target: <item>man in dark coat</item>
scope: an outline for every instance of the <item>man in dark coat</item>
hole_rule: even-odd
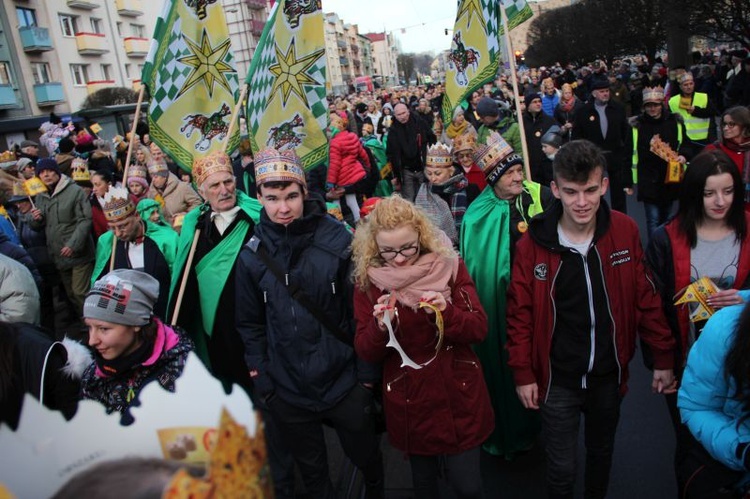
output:
[[[522,114],[524,123],[524,132],[528,149],[529,161],[532,179],[531,180],[545,186],[549,186],[552,179],[551,163],[547,159],[542,149],[542,136],[553,126],[557,124],[556,120],[542,111],[542,98],[540,94],[531,92],[524,97],[526,109]]]
[[[413,114],[405,104],[399,102],[394,108],[395,119],[390,128],[387,144],[386,154],[392,165],[394,176],[393,182],[395,187],[401,190],[401,196],[413,202],[419,189],[424,180],[424,175],[423,171],[426,157],[427,146],[437,142],[435,135],[425,122]]]

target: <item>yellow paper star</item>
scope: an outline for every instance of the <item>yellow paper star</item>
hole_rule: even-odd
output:
[[[281,90],[283,105],[286,106],[290,95],[293,91],[308,107],[307,97],[302,86],[304,84],[310,85],[319,84],[313,77],[306,73],[326,51],[324,49],[320,49],[297,60],[295,42],[293,37],[286,54],[283,55],[278,45],[275,47],[277,59],[277,63],[269,67],[269,71],[276,77],[271,92],[271,100],[276,96],[278,88]]]
[[[223,43],[214,49],[212,48],[205,27],[201,34],[200,46],[184,35],[183,36],[192,54],[178,59],[178,61],[193,68],[179,93],[178,98],[199,82],[203,81],[207,89],[209,98],[213,97],[214,86],[216,82],[232,94],[230,85],[225,74],[234,72],[233,68],[223,60],[229,51],[231,41],[228,37]]]
[[[481,0],[464,0],[462,3],[457,15],[457,19],[460,19],[465,13],[467,17],[467,28],[469,28],[471,24],[472,18],[475,14],[479,20],[481,24],[483,29],[486,30],[486,25],[483,18],[481,6],[479,2]]]

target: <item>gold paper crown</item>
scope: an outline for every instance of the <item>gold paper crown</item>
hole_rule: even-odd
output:
[[[71,163],[71,178],[76,182],[90,182],[91,178],[89,170],[87,165],[87,161],[81,158],[74,158]]]
[[[112,186],[105,194],[104,198],[100,197],[98,199],[106,218],[108,222],[118,222],[127,218],[137,211],[134,202],[132,202],[126,189]]]
[[[306,185],[305,173],[300,164],[299,158],[293,150],[286,150],[280,151],[272,148],[268,148],[258,152],[255,156],[255,163],[256,181],[257,185],[261,185],[265,183],[277,181],[289,181],[297,183],[305,187]]]
[[[483,172],[489,185],[494,185],[501,176],[514,164],[519,164],[523,161],[514,151],[512,147],[504,140],[500,134],[493,132],[488,138],[486,144],[479,147],[475,152],[474,158],[476,163]]]
[[[143,165],[133,164],[128,169],[128,178],[137,177],[147,179],[148,175],[147,169]]]
[[[665,97],[664,90],[661,86],[655,86],[657,87],[645,88],[643,90],[643,103],[662,103]]]
[[[453,138],[453,147],[452,151],[454,154],[463,151],[469,150],[473,152],[476,147],[476,136],[470,133],[466,133]]]
[[[445,168],[452,166],[453,160],[450,147],[439,142],[428,147],[425,166]]]
[[[161,161],[158,162],[152,161],[148,163],[147,167],[149,175],[154,176],[169,171],[165,162]]]
[[[686,72],[679,76],[678,79],[678,84],[682,84],[689,80],[689,81],[693,81],[693,76],[691,72],[687,71]]]
[[[232,164],[228,155],[221,151],[214,151],[203,157],[194,160],[193,164],[192,173],[196,183],[199,187],[211,174],[222,172],[226,172],[233,174]]]

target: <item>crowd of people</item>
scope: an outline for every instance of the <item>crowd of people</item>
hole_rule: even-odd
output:
[[[172,391],[191,350],[229,391],[234,384],[247,393],[263,416],[271,471],[277,498],[295,497],[295,465],[308,494],[317,498],[335,497],[327,462],[323,425],[334,428],[345,454],[363,474],[365,497],[383,497],[386,483],[379,431],[409,459],[416,498],[435,498],[443,478],[462,499],[482,496],[481,451],[511,460],[544,441],[548,497],[573,497],[580,421],[585,420],[585,498],[606,497],[622,398],[639,338],[655,393],[663,395],[676,435],[675,470],[681,497],[716,497],[720,490],[740,495],[750,463],[748,340],[750,257],[747,252],[750,187],[750,56],[737,51],[716,56],[697,54],[695,67],[671,67],[639,58],[579,67],[558,65],[519,72],[521,116],[507,74],[475,91],[442,121],[442,84],[330,97],[328,162],[305,172],[294,150],[251,150],[244,140],[234,159],[219,151],[195,158],[191,173],[181,171],[138,123],[135,136],[107,143],[52,116],[39,143],[24,140],[12,161],[2,163],[0,181],[7,191],[0,229],[0,421],[17,428],[24,392],[71,418],[79,399],[96,400],[128,426],[141,388],[152,381]],[[627,215],[627,197],[635,193],[645,209],[648,246],[644,250],[637,223]],[[134,142],[131,164],[125,165],[127,140]],[[689,293],[699,297],[686,305],[675,301]]]

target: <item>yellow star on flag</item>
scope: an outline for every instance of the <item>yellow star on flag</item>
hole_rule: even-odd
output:
[[[231,42],[228,38],[216,48],[212,48],[205,27],[201,36],[200,45],[182,35],[192,54],[178,59],[178,61],[193,68],[177,97],[178,98],[202,80],[207,88],[209,98],[212,98],[215,83],[219,84],[232,94],[231,88],[225,74],[235,72],[231,65],[226,63],[224,59],[229,51]]]
[[[277,78],[274,82],[269,101],[273,99],[276,94],[278,89],[281,89],[283,104],[285,107],[292,91],[308,106],[307,98],[304,90],[302,84],[314,85],[319,83],[311,76],[307,72],[325,52],[325,49],[318,50],[299,59],[297,59],[294,37],[292,39],[286,54],[283,55],[278,45],[275,47],[277,59],[277,63],[270,66],[269,71]]]
[[[484,18],[481,7],[479,3],[480,0],[464,0],[462,3],[457,15],[457,19],[460,19],[465,13],[467,17],[467,27],[468,29],[471,25],[472,18],[475,14],[477,16],[482,26],[483,30],[487,31],[486,30],[486,26]]]

